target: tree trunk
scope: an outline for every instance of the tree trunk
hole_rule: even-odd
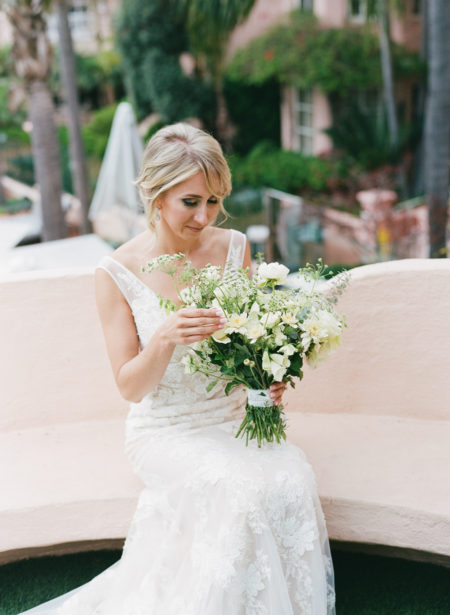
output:
[[[428,7],[428,55],[429,59],[428,90],[426,109],[425,134],[425,185],[427,198],[430,240],[430,249],[429,254],[431,258],[446,257],[446,231],[448,216],[449,175],[448,165],[449,153],[450,121],[450,76],[449,72],[450,40],[448,33],[450,7],[447,0],[429,0]]]
[[[59,239],[66,236],[66,228],[61,203],[61,172],[59,142],[54,118],[55,112],[48,81],[51,69],[52,55],[51,46],[46,33],[45,3],[41,1],[18,0],[13,3],[3,4],[12,25],[14,41],[12,49],[15,71],[23,81],[27,92],[29,116],[32,122],[32,135],[33,155],[37,179],[40,191],[42,219],[43,224],[42,237],[43,241]]]
[[[399,141],[399,133],[397,113],[395,98],[395,89],[392,64],[392,59],[390,39],[390,31],[389,12],[387,0],[379,0],[378,7],[379,31],[379,37],[383,90],[386,111],[387,115],[391,146],[395,153],[398,155]],[[400,160],[397,178],[403,198],[407,198],[408,190],[406,175],[404,165],[402,160]]]
[[[420,141],[414,154],[413,164],[412,168],[413,182],[412,190],[413,196],[422,195],[425,190],[424,170],[425,164],[424,141],[424,115],[426,96],[426,83],[424,79],[421,79],[418,85],[417,107],[414,111],[416,121],[422,120],[422,127]],[[421,60],[425,63],[427,62],[427,20],[428,4],[427,0],[420,0],[421,29],[420,56]]]
[[[67,109],[67,117],[70,139],[70,148],[71,170],[75,193],[81,204],[81,217],[80,234],[92,233],[92,226],[88,216],[88,212],[90,203],[85,153],[80,124],[80,113],[78,97],[76,86],[76,77],[75,60],[69,23],[67,5],[65,0],[58,0],[56,7],[58,22],[61,74],[64,87]]]
[[[391,141],[392,146],[396,148],[398,146],[399,132],[395,100],[394,83],[392,67],[392,62],[389,35],[389,22],[388,9],[386,4],[386,0],[379,0],[379,36],[383,89]]]
[[[60,239],[66,237],[66,229],[63,212],[61,205],[61,176],[59,142],[54,117],[54,107],[48,85],[45,81],[34,80],[28,83],[27,89],[29,114],[32,125],[32,139],[34,159],[37,180],[39,185],[43,226],[42,235],[42,240],[46,241]]]

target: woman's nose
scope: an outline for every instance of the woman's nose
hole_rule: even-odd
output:
[[[196,222],[200,224],[204,225],[208,223],[208,216],[207,207],[202,205],[196,208],[195,217]]]

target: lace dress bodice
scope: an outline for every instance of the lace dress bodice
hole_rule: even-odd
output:
[[[201,374],[190,375],[186,374],[181,359],[190,349],[184,346],[177,346],[160,383],[139,402],[130,404],[130,411],[127,418],[127,432],[141,429],[170,430],[197,428],[232,420],[242,416],[245,394],[242,389],[234,389],[227,397],[224,392],[225,383],[219,381],[210,392],[205,391],[209,380]],[[120,262],[109,256],[105,256],[97,265],[109,273],[121,291],[131,308],[141,346],[145,347],[158,327],[163,324],[168,315],[160,305],[160,300],[156,293]],[[234,268],[242,266],[245,250],[246,240],[245,235],[232,229],[224,272],[224,277]]]

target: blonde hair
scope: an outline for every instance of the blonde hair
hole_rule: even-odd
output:
[[[154,231],[155,225],[155,203],[159,197],[174,186],[186,180],[199,172],[203,171],[208,189],[220,202],[220,211],[227,217],[222,200],[231,192],[231,174],[220,145],[215,138],[204,131],[185,123],[176,123],[162,128],[155,133],[148,142],[144,152],[140,171],[135,183],[138,187],[145,209],[148,227]]]

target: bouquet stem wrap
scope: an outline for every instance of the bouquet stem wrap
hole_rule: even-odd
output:
[[[284,413],[282,405],[274,405],[273,401],[270,397],[269,390],[259,389],[252,389],[246,388],[248,396],[246,406],[246,414],[235,436],[236,438],[245,436],[247,447],[249,440],[257,438],[258,446],[260,448],[263,441],[272,442],[275,440],[280,444],[282,438],[286,440]]]

